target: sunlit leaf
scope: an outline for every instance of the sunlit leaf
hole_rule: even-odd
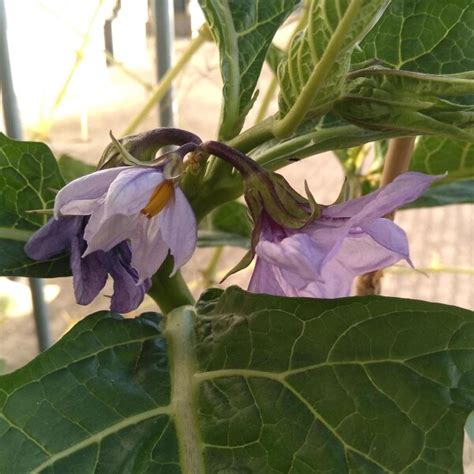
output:
[[[417,301],[377,297],[320,300],[252,295],[234,287],[226,291],[210,290],[200,299],[196,314],[190,306],[171,311],[165,321],[152,312],[131,320],[103,311],[81,321],[62,340],[24,368],[0,378],[0,472],[143,472],[182,473],[250,472],[267,473],[338,472],[462,472],[463,425],[474,405],[474,313],[459,308]]]

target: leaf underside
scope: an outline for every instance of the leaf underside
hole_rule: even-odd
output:
[[[234,287],[226,291],[210,290],[202,297],[189,332],[184,314],[191,309],[175,310],[165,328],[159,316],[151,312],[131,320],[106,312],[96,313],[76,325],[62,340],[24,368],[0,378],[0,472],[55,472],[163,472],[191,472],[182,468],[194,450],[202,459],[193,466],[195,472],[251,472],[266,473],[361,472],[462,473],[463,424],[474,404],[474,313],[443,305],[392,298],[373,297],[320,300],[252,295]],[[186,412],[175,409],[181,398],[194,395],[194,406]],[[176,354],[176,341],[186,342]],[[183,379],[179,374],[191,374]]]
[[[219,48],[221,73],[223,81],[223,107],[219,135],[221,139],[229,139],[237,135],[241,129],[247,114],[253,104],[255,88],[269,47],[276,32],[298,3],[298,0],[277,0],[269,2],[250,0],[198,0]]]

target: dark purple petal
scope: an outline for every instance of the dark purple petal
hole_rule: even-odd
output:
[[[112,301],[111,302],[111,310],[118,312],[128,312],[137,308],[143,300],[146,291],[150,286],[150,281],[146,280],[142,284],[137,284],[138,280],[138,273],[130,266],[131,256],[131,252],[128,242],[123,242],[111,251],[106,253],[109,266],[108,270],[114,280]]]
[[[45,225],[35,232],[26,244],[24,248],[27,255],[34,260],[40,260],[47,259],[64,251],[69,248],[74,237],[80,232],[83,220],[82,216],[70,216],[57,219],[51,218]]]
[[[78,304],[85,305],[90,304],[104,287],[107,279],[107,269],[104,263],[103,252],[95,252],[85,257],[81,257],[86,245],[82,235],[78,235],[72,240],[71,249],[71,266],[73,274],[73,284],[76,300]]]

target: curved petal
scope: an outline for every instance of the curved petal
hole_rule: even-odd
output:
[[[102,206],[97,211],[92,214],[84,231],[84,238],[87,242],[87,249],[83,256],[88,255],[98,250],[108,251],[121,242],[130,238],[136,230],[136,221],[139,219],[140,215],[133,217],[117,214],[106,219],[104,206]]]
[[[96,252],[82,259],[81,255],[85,247],[85,243],[81,236],[78,236],[72,240],[71,249],[71,267],[73,274],[73,283],[74,291],[77,303],[82,305],[86,305],[92,302],[105,285],[107,278],[107,270],[101,257],[102,252]]]
[[[45,225],[35,232],[25,245],[25,253],[31,258],[35,260],[40,260],[47,259],[62,252],[70,247],[72,240],[81,230],[84,217],[61,217],[58,219],[51,218]]]
[[[379,244],[388,250],[400,255],[400,259],[405,259],[412,266],[409,256],[409,246],[407,237],[405,231],[391,220],[383,218],[374,220],[372,223],[363,227],[363,230],[373,239]]]
[[[144,218],[137,227],[137,232],[131,240],[131,248],[132,252],[131,261],[131,266],[138,272],[138,281],[141,282],[152,277],[160,267],[167,256],[169,251],[168,245],[163,240],[159,228],[159,223],[158,219],[149,219]]]
[[[108,218],[113,215],[132,215],[139,214],[148,202],[154,190],[164,179],[162,173],[156,169],[142,168],[129,168],[118,176],[110,186],[105,199],[105,216]]]
[[[161,234],[169,249],[174,258],[174,266],[172,275],[183,265],[190,259],[196,247],[197,239],[197,227],[195,215],[184,194],[179,188],[176,187],[173,201],[168,204],[158,216],[161,224]]]
[[[350,296],[352,284],[355,276],[347,271],[337,260],[331,260],[324,268],[322,278],[317,281],[310,282],[306,287],[302,288],[298,292],[298,296],[317,298],[338,298]]]
[[[322,214],[325,217],[342,218],[340,217],[350,218],[358,223],[383,216],[388,213],[416,199],[435,181],[443,177],[441,176],[433,176],[415,172],[407,172],[397,177],[394,181],[372,193],[357,199],[352,200],[339,204],[333,205],[323,209]]]
[[[336,261],[344,268],[344,272],[354,276],[387,267],[397,262],[404,257],[396,251],[392,250],[381,245],[368,234],[363,233],[356,237],[350,237],[346,238],[338,254],[327,265],[323,270],[323,279],[332,271],[331,262]]]
[[[114,280],[113,289],[113,294],[111,302],[111,310],[118,312],[128,312],[134,310],[140,305],[144,298],[145,293],[151,284],[148,280],[140,284],[136,282],[138,281],[138,274],[131,266],[131,254],[129,244],[125,242],[115,248],[114,251],[107,254],[109,265],[108,270]]]
[[[267,262],[278,267],[292,272],[298,275],[299,277],[309,281],[313,280],[316,276],[317,269],[321,264],[324,259],[325,254],[314,242],[308,235],[301,233],[297,233],[278,242],[273,242],[262,240],[258,243],[255,250],[257,255]]]
[[[285,293],[279,284],[274,273],[274,266],[257,257],[254,270],[248,286],[248,291],[255,293],[263,293],[278,296],[285,296]]]
[[[108,169],[95,172],[72,181],[59,191],[55,199],[54,212],[55,217],[58,217],[63,206],[71,201],[94,199],[101,197],[106,192],[110,185],[120,173],[129,167],[118,167],[116,168]]]
[[[83,216],[90,215],[99,208],[103,203],[102,197],[97,199],[93,199],[77,200],[71,201],[61,207],[61,215],[63,216],[67,215],[76,216]]]

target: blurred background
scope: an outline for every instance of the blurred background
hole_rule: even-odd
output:
[[[61,0],[5,0],[7,31],[14,88],[17,97],[24,139],[46,141],[58,158],[65,155],[96,165],[104,148],[109,142],[109,130],[120,136],[170,124],[192,131],[204,139],[215,139],[220,110],[222,85],[217,47],[210,41],[197,40],[203,16],[196,1],[176,0],[78,0],[65,2]],[[395,221],[408,232],[415,271],[402,263],[386,271],[383,281],[383,294],[439,302],[474,309],[474,208],[471,204],[398,211]],[[38,342],[28,278],[0,278],[0,373],[5,373],[25,364],[38,353]],[[75,304],[70,278],[43,281],[50,337],[54,342],[79,319],[95,311],[108,308],[109,285],[88,308]],[[344,177],[339,163],[331,153],[323,153],[281,170],[295,188],[302,192],[305,178],[319,203],[332,203],[339,194]],[[243,249],[227,247],[220,251],[201,248],[182,272],[197,296],[207,284],[218,285],[218,280],[242,257]],[[190,44],[195,46],[195,52],[172,82],[172,94],[163,97],[161,107],[156,98],[158,77],[163,75],[168,63],[174,64],[189,53]],[[265,65],[259,88],[262,92],[247,120],[248,126],[254,123],[272,76],[270,69]],[[237,284],[245,288],[251,272],[250,268],[226,280],[225,285]],[[290,25],[277,34],[276,43],[284,46],[291,30]],[[152,300],[147,299],[134,314],[155,308]],[[268,115],[276,110],[276,95],[268,110]],[[0,113],[0,131],[6,132],[6,124]],[[162,63],[161,72],[157,71],[157,63]]]

